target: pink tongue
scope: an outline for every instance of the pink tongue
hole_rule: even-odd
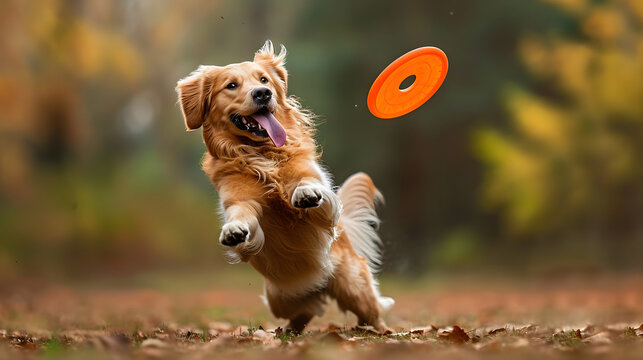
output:
[[[267,132],[276,147],[280,147],[283,146],[286,140],[286,133],[284,129],[273,115],[269,112],[264,112],[260,113],[259,112],[249,115],[262,126]]]

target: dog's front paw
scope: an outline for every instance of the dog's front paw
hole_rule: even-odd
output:
[[[298,208],[311,208],[320,206],[323,201],[322,190],[319,186],[311,185],[304,185],[296,188],[293,194],[291,201],[293,205]]]
[[[240,243],[247,241],[250,237],[250,233],[248,225],[242,222],[238,221],[232,221],[224,225],[221,232],[219,240],[222,245],[229,246],[233,247]]]

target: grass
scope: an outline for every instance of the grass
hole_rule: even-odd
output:
[[[473,359],[490,356],[500,349],[516,358],[546,358],[564,351],[582,352],[588,359],[600,347],[616,358],[624,358],[643,350],[643,336],[639,336],[643,312],[639,305],[643,300],[643,292],[638,281],[597,288],[595,282],[587,285],[523,285],[514,288],[506,284],[462,285],[453,284],[443,287],[432,282],[423,289],[419,282],[405,291],[403,285],[383,286],[383,293],[395,297],[398,303],[385,318],[395,333],[386,335],[373,332],[371,328],[354,326],[356,317],[341,313],[332,302],[325,317],[315,319],[303,334],[284,331],[285,321],[273,318],[260,301],[261,288],[238,286],[247,281],[237,273],[235,285],[208,284],[207,277],[180,288],[164,282],[180,281],[180,278],[164,279],[160,275],[149,282],[139,280],[139,285],[101,287],[95,284],[89,287],[60,285],[14,288],[10,297],[0,297],[0,358],[14,358],[21,353],[34,354],[43,359],[105,358],[117,353],[126,357],[205,358],[221,353],[243,360],[266,353],[278,358],[294,353],[316,358],[359,357],[384,358],[431,353],[437,357],[448,351]],[[452,325],[460,326],[471,339],[464,341],[441,335]],[[600,332],[604,333],[602,343],[593,343],[585,340]],[[592,330],[583,330],[588,322],[593,324]]]
[[[569,331],[558,333],[552,335],[552,341],[557,344],[562,346],[569,347],[573,347],[581,344],[582,337],[579,330],[569,330]]]

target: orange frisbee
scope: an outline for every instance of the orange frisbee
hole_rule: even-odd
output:
[[[384,69],[371,86],[367,99],[368,108],[373,115],[379,118],[388,119],[398,117],[415,110],[428,100],[439,88],[445,79],[448,68],[448,61],[444,52],[436,47],[423,47],[411,51],[398,58]],[[399,89],[404,80],[414,75],[416,80],[406,89]]]

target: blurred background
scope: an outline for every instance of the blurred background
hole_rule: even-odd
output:
[[[77,279],[113,278],[157,271],[178,273],[208,271],[215,276],[229,271],[218,243],[217,195],[198,163],[205,149],[199,132],[186,133],[174,90],[175,82],[201,64],[221,65],[248,60],[267,38],[288,47],[289,92],[320,117],[318,139],[324,160],[338,183],[357,170],[369,173],[388,200],[381,212],[386,261],[385,275],[410,277],[444,273],[555,276],[571,273],[631,273],[643,270],[643,2],[638,0],[349,1],[178,1],[161,0],[121,1],[5,0],[0,3],[0,280],[28,278]],[[379,120],[368,112],[365,100],[372,82],[389,63],[406,52],[421,46],[437,46],[446,52],[451,66],[442,88],[421,108],[399,119]]]

